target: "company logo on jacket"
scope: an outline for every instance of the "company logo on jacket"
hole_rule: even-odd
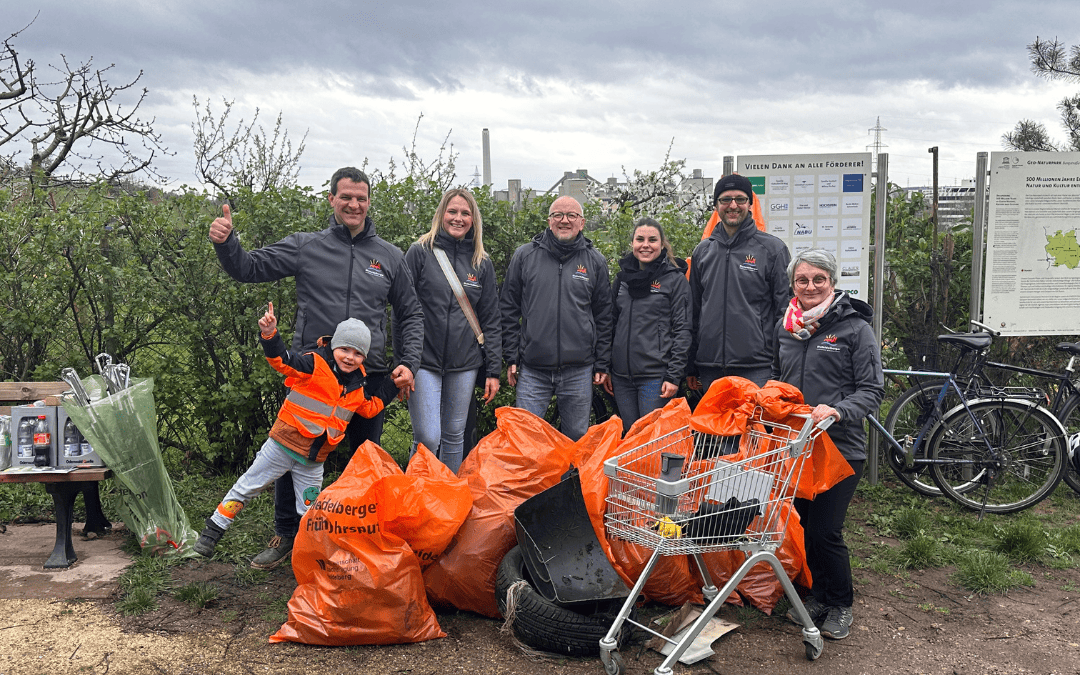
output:
[[[376,259],[370,259],[368,268],[364,271],[368,274],[382,278],[386,277],[382,270],[381,262]]]
[[[757,269],[756,257],[752,254],[746,254],[744,261],[740,264],[739,268],[743,270],[751,271],[756,272],[758,268]]]
[[[838,336],[834,334],[831,334],[824,336],[822,342],[816,346],[818,351],[839,352],[840,348],[837,346]]]
[[[654,280],[651,284],[650,293],[661,293],[661,285],[659,280]]]
[[[588,281],[589,280],[587,269],[585,265],[578,265],[576,270],[572,277],[572,278],[577,279]]]
[[[472,273],[469,273],[462,285],[477,288],[481,288],[480,282],[479,284],[476,274]]]

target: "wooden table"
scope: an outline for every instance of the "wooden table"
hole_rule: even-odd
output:
[[[73,548],[71,531],[75,498],[79,492],[83,492],[87,515],[85,531],[103,533],[112,526],[102,512],[98,487],[98,482],[112,476],[112,471],[104,467],[75,469],[64,473],[0,473],[0,483],[44,483],[46,492],[53,496],[56,519],[56,543],[53,551],[43,566],[47,569],[60,569],[69,567],[78,560]]]

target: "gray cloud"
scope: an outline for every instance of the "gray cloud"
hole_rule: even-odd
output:
[[[61,53],[78,62],[93,56],[100,67],[114,62],[116,81],[131,79],[142,69],[152,108],[173,149],[183,154],[190,146],[191,96],[229,97],[272,117],[281,108],[296,136],[311,129],[305,163],[323,167],[360,153],[378,162],[399,151],[421,111],[427,116],[421,132],[429,145],[451,128],[462,153],[475,153],[481,127],[498,124],[522,155],[505,161],[506,166],[543,166],[541,176],[551,175],[575,154],[618,148],[618,153],[581,161],[611,168],[641,160],[637,152],[659,159],[672,136],[687,143],[685,152],[713,160],[771,138],[835,149],[862,150],[876,115],[884,115],[893,138],[960,140],[985,123],[984,149],[997,149],[1001,132],[1012,126],[1016,91],[1040,85],[1028,69],[1025,46],[1037,36],[1073,39],[1080,25],[1072,3],[1050,0],[1020,4],[994,0],[978,4],[916,1],[887,7],[868,0],[839,3],[782,1],[737,6],[706,1],[593,3],[559,0],[540,3],[328,2],[299,5],[284,0],[188,1],[170,4],[111,0],[90,4],[40,0],[35,7],[6,11],[10,31],[40,16],[15,42],[24,54],[42,64],[58,61]],[[962,100],[945,110],[950,92],[995,91],[1001,96],[970,111]],[[311,102],[313,85],[340,95],[340,100]],[[567,153],[565,161],[529,156],[530,148]],[[898,100],[901,91],[930,92],[933,101]],[[166,172],[177,177],[191,168],[180,154]],[[475,98],[486,104],[469,110],[439,108],[448,101],[460,107]],[[587,147],[574,132],[587,132],[596,142]],[[547,142],[524,141],[531,134],[548,134]],[[1051,103],[1044,119],[1057,129]]]

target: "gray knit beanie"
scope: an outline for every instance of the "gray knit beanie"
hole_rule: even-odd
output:
[[[362,320],[351,318],[339,323],[332,338],[331,345],[333,349],[346,346],[354,348],[366,357],[370,348],[371,336],[370,331]]]

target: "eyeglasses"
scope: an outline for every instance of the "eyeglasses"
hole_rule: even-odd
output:
[[[815,287],[826,285],[830,280],[830,278],[826,276],[816,276],[811,279],[809,278],[798,278],[794,280],[794,284],[797,288],[804,289],[808,287],[812,283]]]
[[[576,213],[568,213],[557,212],[549,214],[549,220],[560,221],[564,219],[572,222],[578,219],[584,217],[580,214]]]
[[[726,197],[720,197],[716,200],[720,203],[724,205],[729,205],[733,201],[739,205],[745,205],[749,201],[749,197],[733,197],[730,196]]]

